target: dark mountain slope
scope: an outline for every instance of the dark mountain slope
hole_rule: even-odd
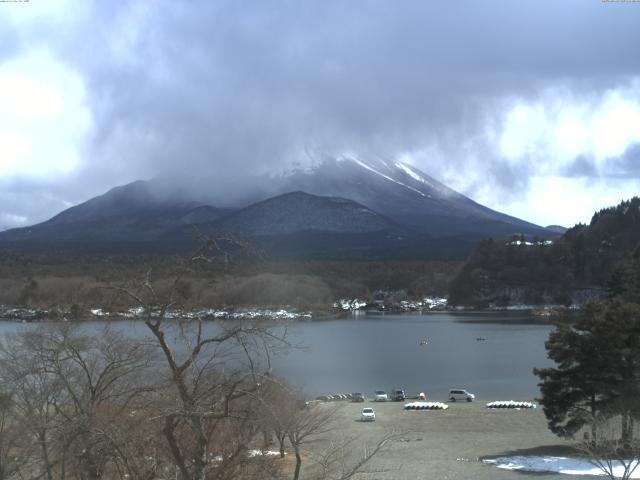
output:
[[[218,209],[174,196],[162,196],[156,189],[157,185],[153,182],[140,181],[113,189],[106,193],[81,204],[67,209],[49,220],[34,226],[14,229],[0,233],[0,248],[37,251],[67,250],[71,249],[85,252],[98,251],[124,251],[140,243],[140,248],[159,247],[163,251],[172,249],[157,245],[157,239],[175,226],[212,221],[230,213],[231,209]]]
[[[255,204],[243,209],[232,215],[214,222],[213,228],[219,231],[233,233],[245,236],[268,236],[288,234],[304,231],[317,231],[347,233],[361,233],[385,230],[399,230],[403,228],[368,208],[353,201],[342,198],[317,196],[302,192],[291,192]]]
[[[185,234],[194,227],[202,234],[227,234],[246,239],[254,246],[272,258],[305,259],[340,259],[423,258],[431,254],[428,246],[430,239],[394,222],[364,206],[347,199],[312,195],[301,192],[293,192],[259,202],[213,222],[178,229],[168,234],[167,242],[178,244],[189,237]]]
[[[154,214],[159,211],[165,210],[174,211],[182,208],[191,209],[202,204],[172,195],[165,195],[157,182],[151,181],[137,181],[130,184],[113,188],[104,194],[93,198],[83,203],[63,211],[41,225],[52,225],[115,220],[121,221],[140,217],[144,214]]]
[[[315,244],[318,250],[327,253],[330,248],[340,248],[338,234],[356,235],[349,249],[363,259],[364,252],[375,251],[376,258],[414,255],[418,258],[459,257],[466,255],[485,237],[524,233],[544,237],[551,233],[540,227],[486,208],[443,185],[415,168],[400,162],[393,163],[385,160],[344,157],[340,159],[326,159],[314,168],[251,179],[235,179],[221,191],[222,179],[202,176],[181,181],[178,187],[172,179],[140,181],[112,189],[107,193],[64,211],[47,221],[35,226],[0,232],[0,249],[43,251],[73,250],[87,252],[175,252],[184,250],[185,242],[179,237],[193,238],[184,227],[198,225],[208,231],[226,230],[250,237],[265,237],[264,244],[280,252],[280,245],[294,245],[302,256],[298,243]],[[383,231],[414,243],[415,247],[402,252],[392,250],[403,247],[369,234]],[[289,242],[278,243],[273,236],[291,236]],[[235,188],[243,183],[253,188]],[[428,247],[418,247],[428,238]],[[383,248],[391,249],[385,255]]]

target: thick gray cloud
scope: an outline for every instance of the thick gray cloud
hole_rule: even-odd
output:
[[[571,177],[592,177],[597,175],[598,171],[597,167],[594,163],[593,159],[581,155],[577,157],[572,163],[566,167],[565,172],[566,176]]]
[[[613,176],[626,178],[631,177],[640,178],[640,143],[636,143],[628,148],[621,157],[617,158],[610,173]]]
[[[240,171],[261,172],[307,161],[304,148],[327,152],[372,151],[389,157],[411,152],[414,164],[474,196],[489,188],[503,200],[529,186],[529,177],[540,173],[542,159],[532,152],[508,158],[498,147],[506,113],[518,103],[537,102],[548,89],[560,89],[587,103],[639,76],[640,5],[578,1],[484,2],[365,1],[188,1],[91,2],[58,15],[0,24],[0,38],[11,36],[13,56],[40,44],[83,79],[93,127],[79,147],[81,164],[60,178],[39,179],[38,195],[17,207],[31,187],[18,174],[2,180],[6,207],[14,191],[16,209],[5,207],[4,212],[39,221],[65,202],[78,202],[118,184],[140,178],[196,173],[229,177]],[[606,162],[593,166],[581,152],[556,174],[561,175],[601,175]],[[54,198],[45,209],[37,198]],[[464,181],[454,177],[462,169],[468,173]]]

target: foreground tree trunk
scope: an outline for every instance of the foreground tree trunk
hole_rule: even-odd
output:
[[[299,446],[295,444],[294,448],[296,460],[296,463],[294,472],[293,476],[293,480],[299,480],[299,477],[302,463],[302,459]]]
[[[634,420],[631,414],[627,409],[621,414],[621,439],[623,447],[625,451],[631,451],[633,447],[634,435],[633,436],[634,424]]]
[[[279,437],[278,438],[279,446],[279,450],[280,458],[283,459],[285,458],[285,445],[286,437],[287,436],[283,435]]]
[[[595,446],[597,446],[598,440],[598,434],[597,423],[596,419],[598,414],[598,412],[595,394],[592,394],[591,403],[591,437],[590,442]]]

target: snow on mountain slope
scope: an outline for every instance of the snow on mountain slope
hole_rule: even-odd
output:
[[[340,183],[353,184],[353,179],[357,179],[356,183],[361,185],[365,182],[383,179],[391,183],[386,185],[382,184],[381,189],[388,187],[394,189],[400,187],[421,197],[430,198],[434,195],[440,197],[463,199],[470,200],[412,166],[400,161],[392,161],[376,156],[365,156],[348,153],[335,158],[326,157],[323,161],[311,167],[290,170],[282,175],[272,175],[271,179],[277,187],[281,187],[281,183],[294,184],[298,182],[309,184],[313,182],[320,184],[326,183],[327,178],[333,179],[329,182],[333,188],[340,188]]]
[[[376,174],[381,176],[386,179],[411,190],[415,192],[424,197],[426,194],[417,189],[403,183],[391,177],[380,172],[372,167],[368,164],[356,158],[352,158],[354,159],[350,159],[359,165],[368,170]]]
[[[422,183],[423,183],[432,188],[436,188],[435,187],[432,182],[425,179],[425,178],[415,171],[408,165],[402,162],[398,162],[394,165],[402,170],[414,179]]]
[[[400,161],[392,161],[376,156],[365,156],[349,153],[336,158],[325,157],[323,161],[310,168],[289,171],[286,176],[270,176],[268,196],[297,190],[324,196],[338,196],[356,201],[388,217],[434,236],[441,236],[467,234],[484,236],[503,235],[513,233],[529,233],[544,236],[546,230],[528,222],[497,212],[481,205],[451,189],[413,166]]]
[[[108,251],[118,244],[121,251],[138,245],[162,251],[170,251],[180,244],[179,235],[184,236],[185,226],[203,225],[210,229],[224,228],[251,236],[271,237],[269,248],[280,251],[281,256],[287,256],[286,248],[295,249],[300,259],[309,252],[299,245],[308,245],[317,257],[330,258],[333,251],[340,251],[343,258],[390,258],[402,253],[409,258],[464,255],[471,251],[481,238],[527,233],[547,239],[555,234],[531,223],[489,209],[456,192],[409,164],[376,156],[345,154],[336,158],[325,156],[313,166],[262,176],[238,176],[226,182],[215,176],[196,175],[180,179],[159,179],[135,182],[112,189],[108,192],[69,209],[41,224],[0,233],[0,248],[33,249],[81,248]],[[288,236],[289,243],[278,242],[278,237]]]

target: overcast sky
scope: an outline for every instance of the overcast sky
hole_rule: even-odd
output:
[[[0,4],[0,229],[40,222],[65,208],[129,181],[186,172],[226,174],[278,170],[304,160],[307,147],[330,152],[374,152],[406,161],[484,205],[542,225],[588,222],[593,211],[640,193],[640,3],[591,0],[480,1],[208,0],[130,1],[34,0]]]

